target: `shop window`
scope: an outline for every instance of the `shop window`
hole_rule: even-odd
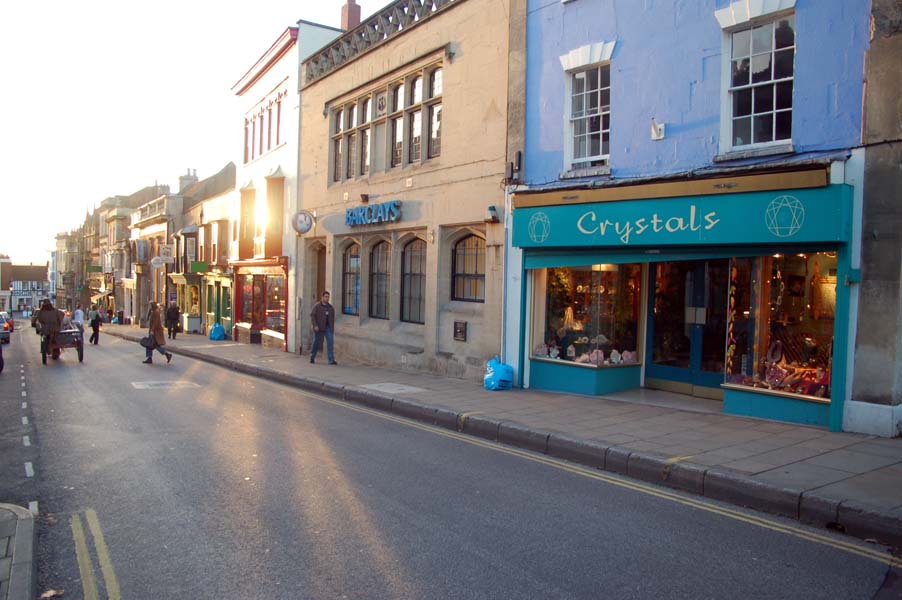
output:
[[[425,302],[426,256],[426,242],[421,239],[416,239],[405,246],[402,258],[402,290],[401,321],[424,324]]]
[[[200,312],[199,295],[199,288],[196,284],[189,287],[189,312],[188,310],[190,316],[199,316]]]
[[[285,292],[284,277],[280,276],[266,276],[266,291],[265,328],[274,331],[285,334]]]
[[[484,302],[485,296],[485,239],[471,234],[455,244],[452,257],[452,300],[476,302]]]
[[[370,256],[370,302],[369,313],[370,317],[381,319],[388,319],[390,271],[390,246],[388,242],[381,242],[375,245]]]
[[[242,311],[240,316],[240,320],[247,323],[251,323],[253,319],[253,298],[254,294],[253,277],[252,275],[241,276],[241,307]]]
[[[221,292],[222,296],[222,315],[221,315],[223,319],[231,319],[231,305],[232,301],[230,288],[222,288]]]
[[[343,314],[359,315],[360,288],[360,246],[357,244],[353,244],[344,251],[342,262],[342,310]]]
[[[830,380],[832,369],[836,289],[836,252],[781,254],[765,257],[732,259],[731,263],[727,341],[726,383],[785,393],[827,399],[831,397]]]
[[[532,356],[536,358],[565,361],[590,366],[613,366],[640,363],[638,346],[641,288],[641,264],[596,264],[578,267],[541,269],[534,272]]]

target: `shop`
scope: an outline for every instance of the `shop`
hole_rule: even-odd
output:
[[[519,373],[524,387],[597,395],[644,387],[722,400],[724,412],[841,429],[848,347],[849,284],[858,278],[849,268],[852,187],[827,183],[827,171],[819,170],[770,178],[765,175],[729,179],[730,186],[716,180],[601,190],[561,190],[513,195],[513,245],[522,249]]]
[[[186,333],[203,333],[203,327],[202,316],[200,311],[201,301],[201,286],[202,278],[198,273],[192,272],[180,273],[169,273],[169,278],[174,287],[175,291],[170,293],[169,301],[175,300],[180,312],[182,331]],[[190,268],[194,268],[197,263],[192,261]]]
[[[210,328],[217,323],[221,324],[226,332],[231,332],[233,327],[232,310],[232,277],[222,273],[210,272],[203,278],[204,294],[204,311],[205,332],[209,333]]]
[[[234,324],[232,329],[234,340],[246,343],[256,343],[287,350],[286,331],[287,317],[287,297],[288,261],[287,257],[277,257],[270,259],[239,261],[230,263],[234,271]],[[229,303],[229,311],[232,315],[232,307]]]

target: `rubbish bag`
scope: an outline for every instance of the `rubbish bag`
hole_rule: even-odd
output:
[[[496,356],[488,361],[486,367],[486,372],[484,378],[484,385],[485,389],[490,391],[499,390],[512,389],[513,370],[511,366],[501,362],[498,356]]]
[[[215,341],[220,341],[225,339],[225,335],[223,326],[219,323],[215,323],[212,327],[210,332],[209,339]]]

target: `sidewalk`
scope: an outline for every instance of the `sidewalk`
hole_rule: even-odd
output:
[[[0,504],[0,600],[29,600],[35,597],[35,567],[33,561],[35,542],[34,520],[31,512],[19,506],[8,504]]]
[[[166,346],[173,354],[191,357],[257,376],[456,430],[656,484],[673,487],[718,500],[793,518],[812,525],[835,528],[857,537],[872,538],[894,546],[902,546],[902,440],[853,434],[721,414],[721,403],[644,389],[599,398],[530,390],[486,391],[479,383],[342,362],[336,366],[309,363],[307,357],[260,346],[225,341],[214,342],[203,336],[184,334]],[[101,333],[136,341],[147,332],[134,326],[105,325]]]

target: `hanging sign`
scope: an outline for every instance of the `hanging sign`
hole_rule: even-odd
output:
[[[297,233],[302,235],[308,232],[312,229],[314,222],[314,217],[312,213],[308,211],[302,210],[295,214],[292,220],[292,226]]]

